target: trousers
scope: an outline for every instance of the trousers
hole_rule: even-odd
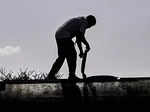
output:
[[[65,58],[67,61],[67,62],[69,70],[69,76],[74,75],[75,75],[76,67],[77,53],[75,49],[74,42],[70,39],[56,39],[57,46],[58,50],[58,56],[54,63],[55,64],[53,64],[48,76],[50,77],[54,77],[58,72],[62,66],[64,62]]]

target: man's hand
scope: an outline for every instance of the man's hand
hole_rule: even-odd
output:
[[[83,52],[80,52],[79,57],[82,58],[84,54]]]
[[[91,46],[87,46],[85,52],[89,52],[91,48],[89,47]]]

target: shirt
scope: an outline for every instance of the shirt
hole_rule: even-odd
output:
[[[71,39],[76,36],[79,32],[84,33],[85,33],[86,30],[88,26],[88,24],[87,20],[83,17],[75,17],[77,18],[73,18],[64,23],[63,25],[58,28],[55,35],[56,39]]]

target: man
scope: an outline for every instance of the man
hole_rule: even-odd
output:
[[[79,78],[75,76],[76,66],[77,54],[75,49],[74,42],[72,40],[75,36],[76,38],[76,42],[78,46],[80,53],[79,55],[81,59],[84,55],[82,47],[82,43],[86,46],[86,50],[89,51],[90,49],[90,48],[89,44],[85,38],[85,33],[86,29],[87,29],[95,25],[96,23],[96,19],[93,15],[89,15],[86,17],[79,17],[73,18],[64,23],[61,27],[59,27],[55,34],[58,50],[58,57],[54,63],[51,70],[50,71],[47,78],[48,80],[52,80],[56,79],[55,75],[60,69],[63,64],[64,60],[66,59],[68,64],[69,70],[69,79],[73,79],[74,80],[79,79]]]

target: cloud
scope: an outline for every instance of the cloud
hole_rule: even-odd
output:
[[[0,48],[0,56],[7,56],[15,54],[20,52],[21,51],[21,47],[19,46],[13,47],[15,46],[4,46],[6,47]]]

